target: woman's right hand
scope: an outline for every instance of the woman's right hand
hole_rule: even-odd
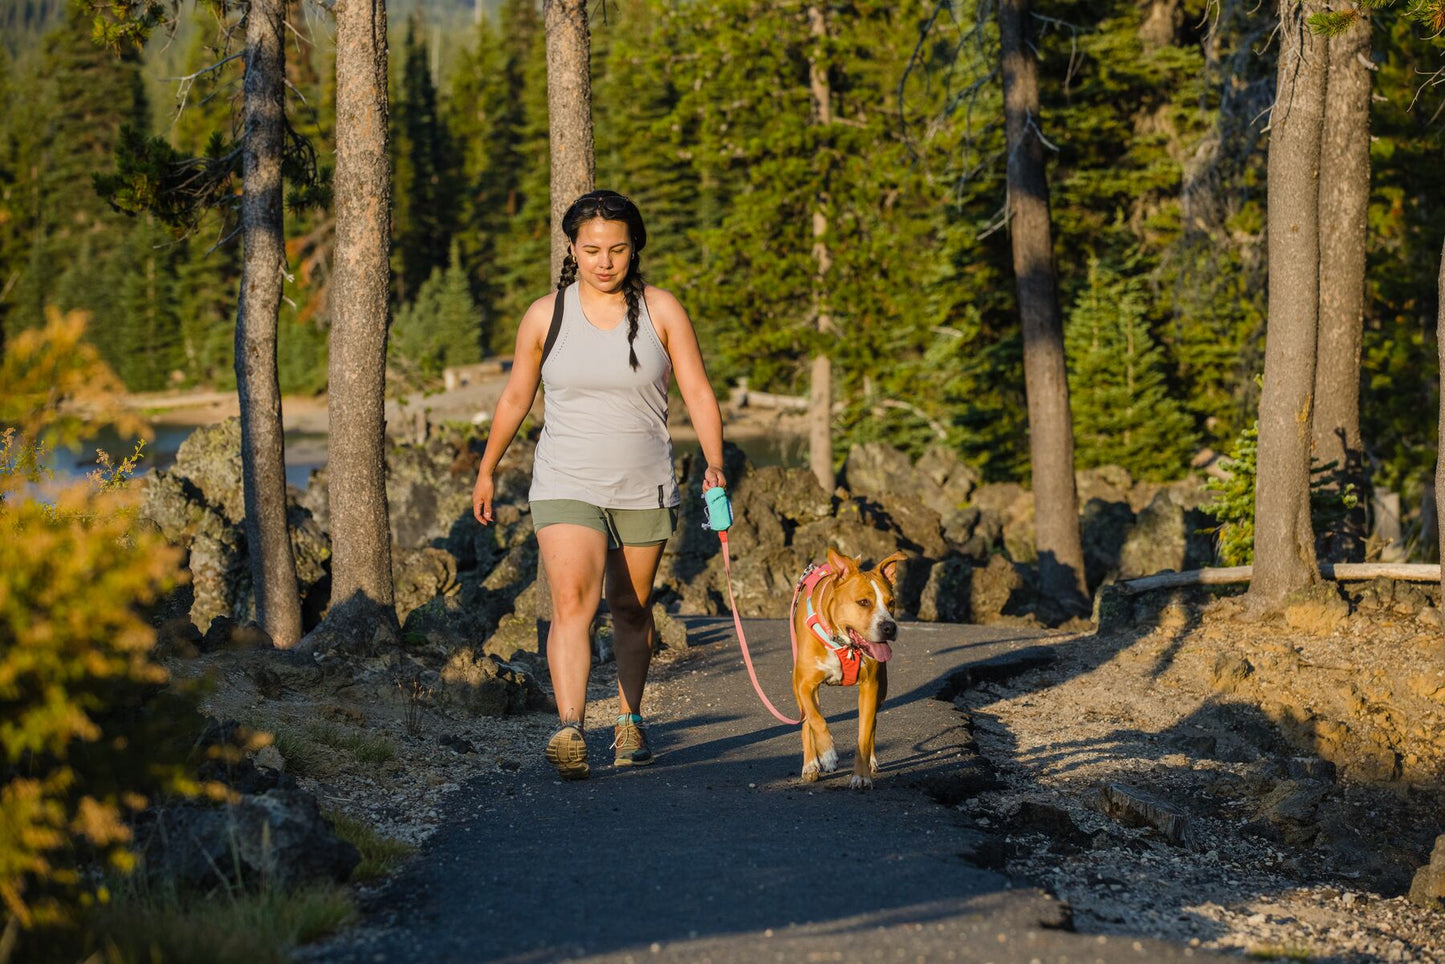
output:
[[[474,487],[472,498],[474,516],[480,524],[484,526],[489,524],[494,520],[493,507],[494,483],[493,475],[489,472],[479,471],[478,477]]]

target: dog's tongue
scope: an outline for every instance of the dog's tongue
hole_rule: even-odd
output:
[[[852,642],[865,653],[879,662],[886,662],[891,658],[892,654],[891,646],[884,642],[867,640],[855,631],[849,629],[849,634]]]

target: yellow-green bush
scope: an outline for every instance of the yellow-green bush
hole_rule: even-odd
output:
[[[154,635],[143,610],[180,579],[178,552],[136,523],[135,497],[117,482],[117,473],[63,489],[52,501],[38,501],[28,483],[40,472],[37,454],[50,438],[70,442],[84,423],[94,424],[111,377],[81,340],[83,317],[52,314],[48,327],[10,339],[0,366],[0,599],[0,899],[6,915],[26,927],[65,921],[75,907],[106,898],[95,871],[108,866],[126,871],[133,862],[124,816],[160,793],[194,794],[204,790],[187,775],[185,725],[173,695],[163,691],[167,673],[153,660]]]

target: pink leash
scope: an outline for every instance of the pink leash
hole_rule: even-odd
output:
[[[730,605],[741,652],[755,691],[762,702],[775,718],[787,725],[801,725],[801,720],[789,718],[781,713],[768,699],[760,685],[750,654],[736,604],[731,578],[727,530],[717,532],[721,543]],[[789,628],[793,659],[795,663],[797,650],[795,629],[792,617],[801,588],[801,582],[795,592],[789,611]]]

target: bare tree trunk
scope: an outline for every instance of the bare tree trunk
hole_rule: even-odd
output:
[[[832,398],[832,359],[824,348],[812,359],[808,416],[810,469],[825,492],[832,493],[836,484],[831,430]],[[834,332],[827,288],[832,258],[827,242],[828,220],[826,209],[828,186],[823,184],[815,201],[812,223],[815,270],[813,301],[816,328],[825,339]],[[832,96],[826,63],[821,60],[828,35],[825,14],[822,6],[810,5],[808,11],[811,31],[816,42],[809,61],[809,76],[815,124],[824,128],[832,123],[831,101]]]
[[[1439,355],[1441,378],[1439,423],[1437,445],[1437,461],[1435,483],[1435,495],[1437,510],[1437,536],[1440,549],[1442,600],[1445,600],[1445,467],[1445,456],[1445,403],[1445,248],[1442,248],[1441,265],[1437,280],[1438,299],[1437,308],[1437,346]]]
[[[559,277],[568,242],[561,224],[566,211],[577,198],[595,189],[595,149],[590,80],[590,40],[586,0],[544,0],[550,152],[551,276],[554,285]],[[536,626],[540,651],[545,651],[552,607],[549,581],[539,553],[536,574]]]
[[[287,523],[283,428],[277,361],[277,325],[285,263],[282,158],[285,132],[284,101],[284,0],[254,0],[247,13],[242,204],[244,255],[235,338],[235,366],[240,410],[245,527],[258,622],[279,648],[291,648],[301,639],[301,613],[293,550]]]
[[[1324,97],[1328,70],[1327,40],[1313,35],[1305,18],[1324,8],[1315,1],[1280,0],[1281,38],[1275,103],[1271,112],[1268,157],[1268,321],[1257,459],[1254,568],[1250,586],[1250,606],[1255,613],[1273,610],[1292,592],[1319,582],[1309,502],[1311,428],[1317,347],[1320,261],[1319,184]]]
[[[551,246],[551,278],[558,278],[568,242],[561,228],[562,217],[575,199],[595,188],[595,155],[590,82],[590,39],[585,0],[544,0],[550,142]]]
[[[1360,360],[1364,305],[1367,215],[1370,181],[1369,134],[1371,32],[1368,16],[1360,16],[1347,31],[1328,40],[1328,72],[1321,151],[1319,211],[1320,255],[1319,327],[1313,431],[1313,455],[1321,463],[1337,462],[1329,482],[1338,492],[1353,484],[1360,500],[1356,509],[1347,511],[1337,531],[1322,535],[1320,546],[1325,558],[1335,561],[1363,560],[1366,535],[1365,480],[1359,413]]]
[[[338,0],[334,8],[337,22],[336,159],[335,177],[336,232],[329,361],[329,488],[332,548],[332,603],[326,621],[331,639],[342,646],[368,646],[372,641],[389,642],[397,637],[386,485],[384,399],[386,345],[389,315],[391,177],[388,152],[387,15],[384,0]]]
[[[1036,59],[1025,38],[1029,14],[1028,0],[1001,0],[998,12],[1008,153],[1007,182],[1012,248],[1024,345],[1025,383],[1028,408],[1038,561],[1043,592],[1067,611],[1087,605],[1074,470],[1074,446],[1055,264],[1053,259],[1048,187],[1044,166],[1042,134],[1038,126],[1039,100]]]

